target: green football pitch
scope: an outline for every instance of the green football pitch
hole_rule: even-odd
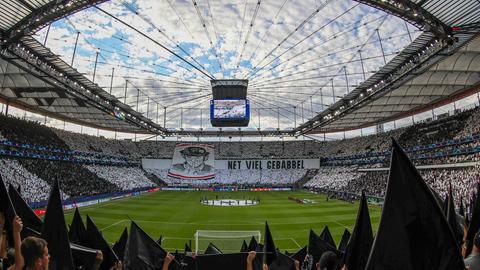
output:
[[[129,227],[130,219],[134,220],[155,240],[163,236],[162,247],[170,251],[183,250],[185,243],[191,241],[194,249],[195,243],[194,235],[197,230],[228,231],[260,231],[263,239],[265,221],[267,221],[278,248],[292,252],[308,244],[309,229],[313,229],[318,235],[327,224],[335,240],[338,244],[345,228],[351,231],[354,225],[358,209],[358,202],[353,204],[337,200],[326,201],[325,195],[315,194],[306,191],[244,192],[173,191],[159,191],[140,196],[112,201],[96,205],[80,208],[80,212],[85,221],[87,214],[92,218],[107,240],[112,243],[117,240],[125,227]],[[246,198],[260,198],[260,204],[252,206],[208,206],[200,203],[200,199],[205,196],[212,200],[217,196],[221,198],[241,199]],[[369,205],[373,230],[376,231],[381,211],[380,207]],[[289,196],[311,200],[312,204],[302,204],[289,200]],[[66,220],[69,225],[74,214],[72,210],[66,212]],[[241,239],[238,244],[234,243],[239,249],[241,245]]]

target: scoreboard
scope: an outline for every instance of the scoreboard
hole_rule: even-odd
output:
[[[246,97],[247,94],[248,80],[211,80],[213,98],[210,103],[210,120],[213,127],[241,127],[248,126],[250,115],[250,105],[248,100]]]

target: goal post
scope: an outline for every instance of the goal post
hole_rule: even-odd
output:
[[[230,253],[239,252],[243,242],[245,240],[248,244],[253,236],[260,243],[261,235],[260,231],[229,231],[207,230],[197,230],[194,235],[195,241],[195,252],[199,254],[203,253],[210,243],[214,244],[217,247],[224,253]]]

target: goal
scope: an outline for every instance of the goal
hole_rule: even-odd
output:
[[[195,241],[195,252],[198,254],[202,254],[206,249],[210,243],[214,244],[217,247],[224,253],[230,253],[239,252],[243,242],[245,240],[247,245],[253,236],[259,242],[261,238],[261,234],[260,231],[227,231],[205,230],[197,230],[194,235]]]

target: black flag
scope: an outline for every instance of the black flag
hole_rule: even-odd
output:
[[[335,253],[339,256],[340,256],[340,252],[333,246],[329,244],[329,243],[322,239],[312,230],[310,230],[308,248],[308,253],[313,256],[314,263],[315,262],[317,262],[320,258],[323,253],[327,251],[331,251]]]
[[[242,247],[241,245],[240,252],[247,252],[248,250],[248,246],[245,240],[243,240]]]
[[[128,233],[127,228],[124,228],[124,229],[118,241],[113,245],[112,249],[120,260],[123,260],[128,238]]]
[[[295,253],[289,256],[291,258],[300,262],[303,262],[307,254],[307,246],[306,246],[302,248]]]
[[[206,255],[214,255],[223,254],[223,252],[221,252],[219,248],[214,245],[213,243],[209,243],[209,244],[206,249],[204,253]]]
[[[71,243],[70,242],[70,247],[75,264],[76,267],[82,266],[86,266],[88,270],[89,269],[92,269],[96,259],[97,250],[89,248],[79,245]]]
[[[100,266],[99,270],[107,270],[111,268],[119,260],[116,255],[113,251],[110,246],[104,238],[91,218],[87,214],[87,225],[86,232],[87,230],[86,239],[87,241],[85,245],[95,249],[101,250],[103,254],[103,260]]]
[[[263,252],[264,250],[263,259],[263,263],[269,266],[271,263],[277,259],[277,251],[275,246],[274,241],[272,236],[267,221],[265,224],[265,234]]]
[[[345,252],[348,242],[351,236],[351,233],[347,230],[349,229],[345,229],[339,244],[338,249],[339,251],[344,252]]]
[[[464,219],[465,217],[465,212],[463,200],[463,195],[460,199],[460,204],[459,213]]]
[[[74,268],[71,250],[63,211],[61,195],[60,193],[58,180],[56,180],[52,189],[50,195],[42,229],[42,237],[47,241],[50,257],[49,270],[73,270]]]
[[[8,208],[11,207],[12,204],[8,193],[4,182],[2,177],[0,173],[0,212],[6,213]]]
[[[378,231],[365,270],[388,269],[399,269],[408,270],[413,269],[434,270],[456,270],[465,269],[459,248],[440,206],[429,188],[413,165],[397,143],[393,139],[393,145],[391,157],[390,170],[385,199]]]
[[[355,226],[347,246],[344,257],[344,261],[346,265],[349,270],[363,270],[367,262],[373,242],[373,235],[367,201],[364,193],[362,192],[360,203]]]
[[[2,178],[0,174],[0,212],[4,212],[5,224],[5,230],[7,231],[8,237],[7,236],[9,243],[8,242],[9,247],[14,245],[13,238],[12,222],[16,214],[13,205]]]
[[[328,226],[325,226],[323,230],[319,236],[322,239],[332,246],[336,248],[336,246],[335,241],[334,241],[329,229]]]
[[[447,196],[446,194],[442,204],[442,211],[444,214],[446,218],[448,211],[448,206],[449,198],[448,193]]]
[[[466,251],[466,258],[471,253],[473,246],[473,242],[475,234],[480,230],[480,193],[479,195],[480,189],[480,185],[477,184],[477,192],[475,196],[471,196],[473,197],[473,201],[471,205],[472,210],[470,211],[471,215],[471,218],[468,223],[468,229],[466,239],[467,248]]]
[[[245,270],[246,268],[247,253],[232,253],[230,254],[205,255],[198,255],[195,260],[196,264],[196,269],[217,270],[226,270],[224,269],[233,270]]]
[[[42,221],[34,212],[30,207],[24,200],[20,195],[16,189],[11,185],[9,185],[9,195],[16,214],[21,218],[24,226],[24,228],[21,233],[22,239],[31,236],[35,236],[39,238],[42,227]]]
[[[270,264],[268,269],[271,270],[295,270],[294,259],[285,255],[279,252],[275,260]]]
[[[133,221],[131,221],[131,227],[124,258],[124,270],[146,270],[161,269],[163,265],[164,259],[168,253],[164,249],[160,247],[156,241],[154,240],[146,233]],[[174,267],[175,260],[169,267]]]
[[[461,245],[463,241],[463,228],[462,223],[464,222],[459,223],[460,218],[457,214],[455,210],[455,207],[453,193],[450,183],[449,191],[449,195],[447,215],[447,220],[454,234],[456,240],[459,245]]]
[[[184,253],[187,254],[187,252],[191,253],[192,251],[191,247],[186,243],[185,242]]]
[[[258,243],[253,235],[249,243],[247,251],[257,251]]]
[[[78,209],[76,207],[72,221],[70,226],[69,235],[70,242],[79,245],[85,245],[86,239],[86,229]]]

